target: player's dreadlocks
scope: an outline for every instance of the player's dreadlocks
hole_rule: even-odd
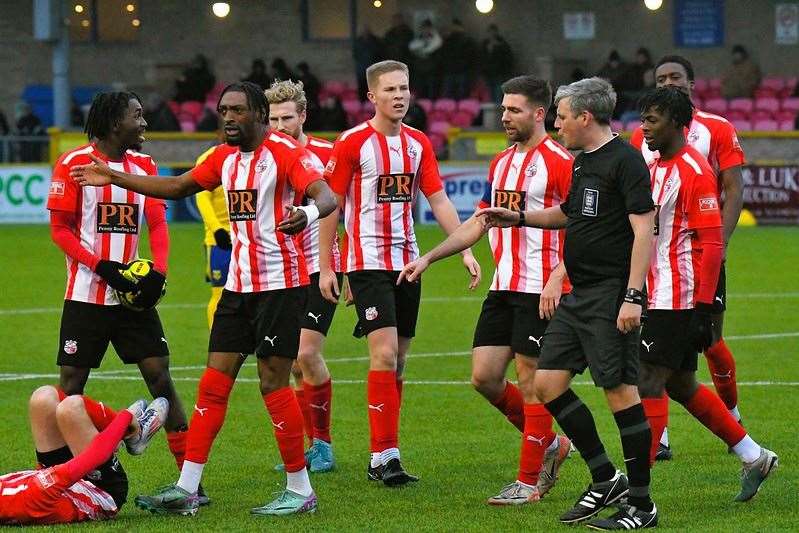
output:
[[[670,119],[679,127],[688,127],[692,120],[692,116],[694,107],[689,97],[683,92],[675,87],[661,87],[648,92],[641,97],[638,103],[639,112],[643,113],[651,108],[655,108],[662,113],[667,113]]]
[[[99,93],[94,97],[89,111],[84,130],[90,141],[95,138],[98,139],[106,139],[115,126],[124,119],[125,114],[128,109],[130,100],[134,99],[141,103],[141,100],[138,95],[132,92],[119,91],[121,92],[109,92]]]
[[[268,122],[268,103],[264,93],[260,86],[251,82],[244,81],[230,84],[225,87],[218,100],[217,109],[221,103],[222,98],[226,93],[231,91],[244,93],[247,99],[248,104],[254,113],[261,115],[263,124]]]

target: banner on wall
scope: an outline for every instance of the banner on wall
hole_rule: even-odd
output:
[[[584,12],[568,12],[563,14],[563,34],[565,39],[570,40],[589,40],[595,38],[595,17],[593,12],[588,11]]]
[[[777,4],[775,7],[775,43],[782,45],[792,45],[799,44],[799,3],[788,3],[784,4]]]
[[[759,225],[799,225],[799,165],[748,165],[743,168],[742,174],[744,183],[743,199],[745,208],[753,214]]]
[[[723,46],[724,42],[724,0],[676,0],[674,4],[673,30],[674,36],[674,44],[679,47],[688,47],[693,48]]]
[[[465,221],[473,214],[478,203],[482,199],[487,182],[488,168],[488,162],[463,165],[453,165],[441,164],[440,170],[446,194],[455,207],[461,221]],[[420,193],[416,208],[415,221],[422,224],[437,224],[436,220],[430,207],[424,196]]]
[[[18,166],[0,166],[0,223],[49,223],[49,215],[46,208],[46,204],[51,174],[51,167],[44,165],[22,165]]]

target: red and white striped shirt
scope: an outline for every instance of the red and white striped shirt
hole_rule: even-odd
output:
[[[739,166],[745,164],[745,156],[738,140],[734,126],[723,117],[695,109],[690,127],[686,131],[686,140],[688,145],[694,148],[706,159],[717,176],[722,171],[735,166]],[[650,151],[645,142],[640,125],[633,133],[629,142],[635,147],[640,150],[646,162],[650,164],[659,157],[657,151]],[[718,185],[719,195],[723,189],[723,184],[719,181]]]
[[[306,150],[291,137],[280,132],[268,132],[262,144],[252,152],[241,152],[238,147],[221,144],[200,164],[191,171],[193,179],[205,189],[212,190],[221,184],[225,191],[231,227],[232,253],[226,289],[234,292],[247,293],[281,289],[307,285],[309,281],[302,252],[294,238],[274,229],[289,214],[284,206],[299,205],[308,185],[322,177]]]
[[[478,207],[504,207],[515,211],[538,210],[558,205],[567,197],[571,183],[573,156],[564,148],[547,136],[536,147],[520,153],[515,145],[498,154],[491,163],[485,195]],[[496,267],[490,290],[540,294],[554,269],[562,259],[563,231],[527,227],[491,228],[488,233],[489,241]],[[570,290],[567,281],[563,290]]]
[[[655,236],[647,280],[649,309],[693,309],[699,287],[699,277],[701,270],[702,251],[695,236],[695,230],[703,228],[714,228],[722,226],[715,176],[708,163],[696,149],[686,146],[668,161],[656,159],[650,166],[653,200],[656,206]]]
[[[427,198],[443,189],[432,145],[424,133],[403,124],[398,136],[388,137],[375,130],[368,121],[340,134],[336,142],[325,173],[333,191],[345,198],[345,226],[347,241],[345,260],[347,272],[363,270],[379,270],[398,271],[419,256],[413,224],[412,206],[419,189]]]
[[[300,233],[297,237],[305,258],[308,274],[313,274],[319,272],[319,224],[315,223]],[[322,139],[307,136],[308,141],[305,147],[310,154],[312,159],[322,173],[333,151],[333,143]],[[331,250],[331,267],[334,272],[342,272],[342,267],[337,234]],[[307,199],[308,204],[313,203],[313,199]]]
[[[47,209],[75,213],[77,227],[77,236],[82,246],[104,260],[109,260],[127,263],[138,258],[138,243],[146,207],[151,203],[163,203],[162,200],[152,198],[112,185],[101,187],[79,187],[69,175],[71,167],[76,165],[91,164],[90,153],[103,160],[114,170],[141,175],[157,175],[157,166],[150,156],[128,150],[121,161],[108,160],[92,143],[67,152],[60,157],[55,165],[49,190]],[[115,291],[108,289],[107,283],[87,266],[66,255],[67,279],[65,299],[101,305],[119,305]]]
[[[111,496],[88,481],[80,480],[68,486],[67,475],[62,471],[64,464],[46,469],[19,471],[0,476],[0,524],[47,524],[70,523],[92,520],[101,520],[111,518],[117,514],[117,506]]]

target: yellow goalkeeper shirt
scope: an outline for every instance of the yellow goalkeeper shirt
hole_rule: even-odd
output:
[[[230,228],[229,219],[224,190],[221,185],[212,191],[202,191],[196,194],[196,200],[197,206],[203,220],[205,231],[205,245],[215,245],[214,232],[221,228],[230,232]],[[201,164],[210,154],[217,147],[212,147],[199,156],[196,161],[196,165]]]

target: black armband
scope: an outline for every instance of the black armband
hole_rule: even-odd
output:
[[[624,299],[625,302],[634,304],[639,305],[643,307],[644,303],[644,297],[643,292],[639,290],[634,288],[628,288],[625,294]]]

